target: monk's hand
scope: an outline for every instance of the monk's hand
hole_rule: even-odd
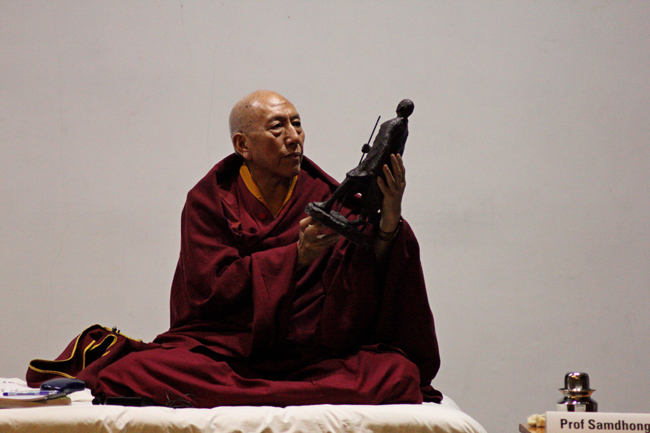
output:
[[[310,216],[301,220],[299,224],[300,227],[299,238],[297,245],[298,253],[298,268],[301,268],[311,263],[326,249],[339,240],[341,236],[337,233],[327,228]]]
[[[383,167],[383,171],[386,181],[380,176],[377,177],[378,185],[384,196],[381,209],[380,230],[386,233],[393,233],[398,227],[401,216],[401,204],[406,185],[404,164],[401,155],[397,154],[392,154],[390,158],[391,165],[390,169],[386,163]]]

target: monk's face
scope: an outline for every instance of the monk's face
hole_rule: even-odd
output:
[[[299,174],[303,153],[303,147],[305,135],[301,123],[300,117],[295,107],[280,95],[270,94],[259,98],[253,102],[253,107],[250,126],[245,134],[248,139],[248,153],[244,156],[256,180],[265,177],[289,179]]]

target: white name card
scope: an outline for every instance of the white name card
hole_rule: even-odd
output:
[[[632,413],[583,412],[568,412],[550,411],[546,413],[546,433],[603,433],[607,432],[624,433],[650,433],[650,414]]]

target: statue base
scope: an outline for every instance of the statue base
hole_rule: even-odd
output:
[[[331,210],[329,212],[322,208],[321,203],[317,202],[313,202],[308,204],[305,210],[307,214],[325,226],[340,234],[354,243],[366,249],[370,249],[371,245],[370,239],[362,232],[355,227],[356,226],[338,212]]]

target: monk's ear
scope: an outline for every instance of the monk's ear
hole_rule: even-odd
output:
[[[250,158],[249,140],[243,133],[239,132],[232,136],[232,141],[235,152],[241,156],[246,160],[249,160]]]

